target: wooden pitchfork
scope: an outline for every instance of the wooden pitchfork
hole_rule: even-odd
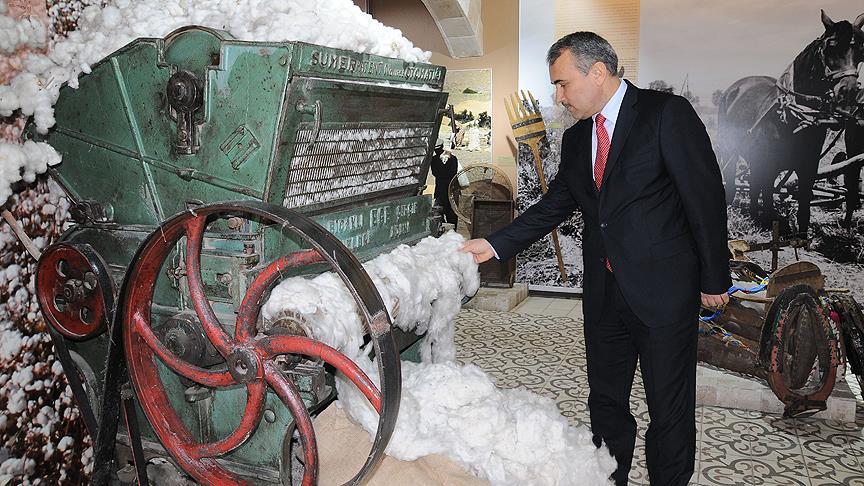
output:
[[[542,194],[547,193],[547,186],[543,170],[540,152],[540,142],[546,135],[546,128],[538,103],[529,91],[526,96],[524,89],[520,98],[518,93],[514,93],[509,99],[512,104],[512,112],[507,98],[505,98],[505,107],[512,126],[514,136],[517,143],[523,143],[529,146],[533,154],[536,171],[538,175]],[[558,238],[557,227],[551,233],[562,282],[568,281]]]

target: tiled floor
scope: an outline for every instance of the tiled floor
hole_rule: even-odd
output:
[[[704,406],[697,407],[698,458],[691,484],[708,485],[849,485],[864,486],[864,403],[861,403],[855,424],[815,419],[789,420],[770,414]],[[460,360],[476,364],[491,374],[502,387],[524,386],[530,390],[553,398],[564,415],[575,424],[588,424],[587,398],[588,394],[581,321],[582,313],[580,300],[530,297],[512,312],[504,313],[464,309],[458,318],[456,342]],[[638,369],[630,405],[639,427],[631,484],[648,485],[644,453],[644,436],[648,422],[648,411]]]

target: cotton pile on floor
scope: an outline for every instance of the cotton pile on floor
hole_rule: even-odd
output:
[[[427,61],[430,54],[415,47],[396,29],[385,26],[360,10],[351,0],[292,0],[270,1],[246,0],[115,0],[103,8],[96,6],[86,7],[78,21],[78,29],[50,46],[46,54],[30,53],[23,61],[23,71],[6,84],[0,86],[0,117],[7,117],[19,110],[24,117],[32,117],[39,132],[46,133],[55,122],[53,108],[64,82],[76,88],[78,75],[89,73],[91,65],[138,37],[162,37],[181,26],[200,25],[228,31],[238,39],[264,41],[302,41],[333,47],[403,59],[409,61]],[[14,144],[0,141],[0,205],[10,194],[9,186],[21,179],[20,170],[29,175],[44,172],[46,167],[60,162],[60,156],[48,144],[38,144],[38,149],[23,149]],[[19,21],[0,16],[0,27],[11,22],[15,32],[0,35],[0,51],[40,42],[44,45],[45,29],[40,22]],[[5,1],[0,0],[0,13],[5,12]]]
[[[530,484],[535,485],[604,485],[616,464],[605,448],[596,449],[586,428],[570,426],[552,401],[523,389],[499,390],[487,374],[474,365],[462,365],[455,362],[454,327],[462,296],[472,294],[478,289],[479,275],[472,257],[457,251],[464,239],[453,231],[437,239],[428,237],[413,247],[401,246],[364,264],[398,328],[417,333],[427,332],[421,350],[422,364],[402,362],[402,399],[395,432],[387,450],[388,454],[403,460],[411,460],[430,454],[445,454],[494,485]],[[377,368],[362,348],[362,324],[353,298],[334,273],[326,273],[311,279],[289,278],[275,288],[263,309],[264,318],[273,319],[284,313],[304,315],[311,328],[312,336],[333,346],[353,359],[377,382]],[[352,418],[373,435],[377,427],[377,415],[352,384],[341,376],[336,379],[341,404]]]

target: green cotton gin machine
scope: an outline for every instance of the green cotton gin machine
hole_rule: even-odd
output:
[[[295,42],[239,42],[223,31],[187,26],[161,39],[138,39],[94,65],[75,90],[65,85],[55,107],[57,125],[43,138],[64,157],[52,174],[71,198],[74,225],[39,258],[37,293],[59,356],[95,443],[94,484],[130,481],[147,484],[147,463],[160,456],[200,484],[292,484],[292,456],[300,457],[303,485],[317,483],[318,462],[311,416],[333,398],[333,370],[345,372],[377,409],[381,419],[367,462],[350,482],[359,483],[381,458],[395,425],[400,395],[400,354],[418,338],[393,331],[386,308],[360,263],[404,243],[410,244],[438,231],[441,216],[433,213],[431,198],[421,195],[447,94],[442,92],[445,68]],[[266,323],[258,311],[275,283],[286,276],[336,271],[354,296],[378,360],[381,386],[372,383],[353,361],[309,336],[303,318],[289,316]],[[169,484],[168,478],[150,478],[154,484]]]

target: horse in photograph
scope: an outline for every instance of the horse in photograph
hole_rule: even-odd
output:
[[[846,121],[844,138],[846,149],[846,158],[851,158],[864,153],[864,89],[859,93],[859,103],[857,112],[855,117]],[[861,165],[854,165],[844,172],[844,188],[846,192],[845,204],[846,208],[842,226],[848,228],[852,225],[853,214],[861,205],[860,193],[861,189]]]
[[[731,204],[735,195],[736,168],[740,156],[749,166],[749,209],[754,220],[766,226],[779,217],[773,202],[776,178],[782,171],[795,171],[798,182],[795,196],[798,202],[797,224],[799,232],[806,234],[809,227],[813,186],[817,178],[820,157],[829,125],[838,128],[854,113],[861,87],[858,82],[857,64],[864,61],[864,13],[853,22],[845,21],[834,22],[823,11],[820,17],[826,31],[802,50],[779,79],[767,76],[749,76],[736,81],[722,95],[718,105],[718,152],[727,192],[727,201]]]

